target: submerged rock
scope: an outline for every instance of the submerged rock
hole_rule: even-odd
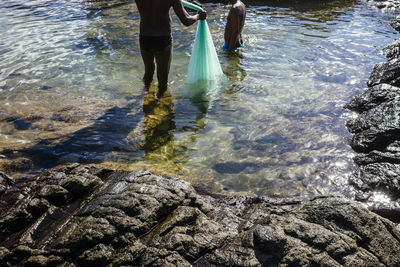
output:
[[[17,157],[19,158],[11,159],[13,160],[6,158],[0,158],[0,169],[5,171],[10,174],[22,172],[28,172],[28,171],[33,169],[33,162],[31,159],[23,157]]]
[[[400,266],[400,232],[393,223],[371,212],[359,204],[339,197],[319,197],[303,202],[296,200],[276,200],[265,198],[239,196],[214,198],[210,196],[197,194],[191,185],[181,179],[144,172],[125,172],[105,170],[86,166],[75,165],[68,167],[55,169],[29,179],[20,179],[0,195],[1,202],[5,204],[0,210],[0,261],[2,265],[69,266],[105,265],[146,266],[351,266]],[[44,185],[51,185],[56,193],[68,194],[68,198],[60,198],[56,201],[50,201],[48,195],[42,193]]]

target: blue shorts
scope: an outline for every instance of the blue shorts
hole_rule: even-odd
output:
[[[243,43],[239,46],[237,46],[233,48],[233,51],[235,51],[240,48],[244,47],[244,43]],[[227,51],[229,47],[228,46],[225,42],[222,47],[223,49]]]

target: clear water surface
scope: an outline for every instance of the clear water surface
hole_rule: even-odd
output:
[[[4,170],[17,173],[31,169],[48,168],[60,163],[81,162],[126,169],[144,168],[180,176],[195,183],[219,187],[238,192],[249,192],[276,197],[283,196],[309,196],[322,193],[350,194],[347,178],[355,166],[352,159],[354,154],[348,143],[351,137],[344,124],[351,114],[342,108],[353,96],[362,92],[374,64],[385,60],[379,51],[396,37],[388,24],[391,14],[381,13],[360,2],[348,1],[318,1],[305,5],[284,4],[270,5],[248,4],[248,14],[244,30],[245,48],[236,56],[227,55],[222,50],[224,25],[229,6],[221,4],[205,4],[208,14],[208,21],[221,64],[228,81],[212,99],[187,97],[184,84],[196,27],[182,27],[174,14],[173,37],[174,50],[170,76],[169,92],[173,97],[160,99],[155,98],[156,82],[147,92],[142,85],[143,66],[138,47],[139,14],[133,2],[108,8],[94,8],[83,1],[51,0],[11,1],[0,1],[0,167]]]

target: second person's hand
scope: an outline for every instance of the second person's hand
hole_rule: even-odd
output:
[[[198,13],[200,21],[201,20],[205,20],[207,15],[206,11],[199,11]]]

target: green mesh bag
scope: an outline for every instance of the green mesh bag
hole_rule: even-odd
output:
[[[186,84],[194,84],[199,83],[202,85],[206,85],[210,83],[218,81],[223,75],[222,71],[211,35],[209,29],[207,22],[204,20],[200,20],[198,24],[197,30],[188,69],[186,80]],[[196,10],[200,11],[204,10],[200,7],[182,0],[183,5]]]

